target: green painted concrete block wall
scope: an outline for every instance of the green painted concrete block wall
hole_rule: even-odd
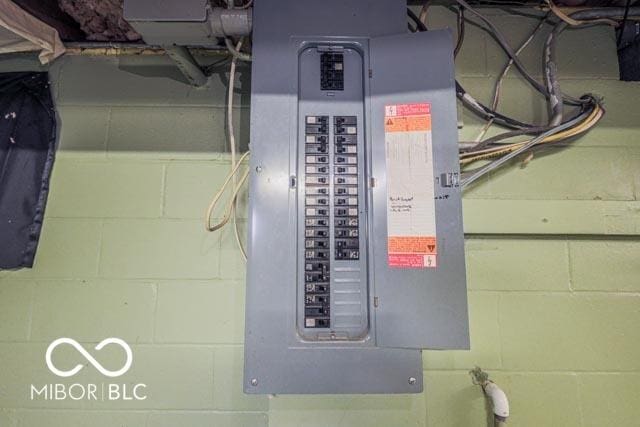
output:
[[[168,426],[276,427],[373,426],[487,426],[486,406],[481,391],[471,384],[467,371],[476,364],[486,369],[511,397],[513,426],[569,426],[638,425],[640,415],[640,133],[640,84],[618,82],[614,34],[607,28],[594,28],[564,33],[559,49],[563,88],[570,93],[595,92],[605,97],[607,114],[596,130],[550,155],[537,156],[525,167],[517,164],[493,174],[467,191],[464,200],[471,336],[471,351],[424,351],[425,392],[417,395],[387,396],[244,396],[241,390],[244,314],[244,266],[229,228],[214,234],[204,232],[202,213],[229,169],[224,123],[225,73],[214,76],[206,89],[195,89],[170,78],[139,76],[163,71],[180,78],[166,58],[61,58],[50,69],[62,126],[46,219],[34,269],[0,273],[0,427],[81,426],[163,427]],[[30,401],[29,383],[56,382],[43,361],[48,343],[64,335],[89,345],[114,335],[132,344],[135,360],[127,379],[149,385],[146,401],[108,402]],[[488,102],[492,81],[504,63],[503,55],[483,32],[468,26],[467,41],[457,61],[457,73],[467,89]],[[506,80],[503,109],[523,119],[544,120],[544,102],[515,76]],[[249,73],[243,69],[236,90],[236,125],[243,148],[248,144]],[[506,17],[493,10],[496,22],[516,41],[522,41],[536,22],[522,17]],[[474,137],[482,123],[461,109],[461,140]],[[523,55],[523,62],[539,75],[541,37]],[[453,26],[453,15],[434,7],[430,17],[433,27]],[[0,60],[0,71],[34,68],[31,59]],[[98,374],[85,368],[78,381],[100,381]],[[246,193],[241,201],[240,224],[244,230],[246,219]]]

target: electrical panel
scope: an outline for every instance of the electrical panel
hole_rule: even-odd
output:
[[[405,6],[393,0],[274,0],[268,4],[257,1],[254,11],[251,129],[251,174],[250,178],[244,392],[250,393],[409,393],[422,391],[422,349],[463,349],[469,346],[459,169],[451,34],[447,31],[407,34]]]
[[[314,341],[361,339],[367,335],[369,322],[367,280],[367,253],[360,250],[366,246],[366,195],[365,173],[362,168],[365,164],[364,131],[363,57],[354,46],[347,44],[337,46],[312,44],[301,50],[298,58],[300,82],[297,99],[299,136],[296,150],[298,157],[297,174],[301,179],[295,190],[298,201],[304,201],[304,217],[299,220],[298,269],[302,274],[298,279],[299,293],[305,297],[299,299],[299,335],[307,340]]]

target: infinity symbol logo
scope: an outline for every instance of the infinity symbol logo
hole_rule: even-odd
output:
[[[52,363],[51,356],[56,347],[63,344],[68,344],[75,348],[82,356],[102,374],[108,377],[117,377],[122,375],[130,369],[133,357],[131,348],[126,342],[118,338],[106,338],[95,346],[95,350],[100,350],[110,344],[116,344],[122,347],[126,354],[126,361],[124,366],[120,369],[116,371],[111,371],[106,369],[94,358],[76,341],[70,338],[59,338],[54,341],[48,346],[45,357],[48,368],[56,375],[62,377],[69,377],[78,373],[85,365],[79,364],[72,369],[67,371],[62,371],[56,368]]]

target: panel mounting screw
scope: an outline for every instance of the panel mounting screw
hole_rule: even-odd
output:
[[[262,172],[263,169],[262,166],[256,166],[256,172],[258,173]]]
[[[250,384],[253,386],[257,386],[258,384],[258,380],[255,378],[254,378],[250,380]]]
[[[411,377],[408,379],[408,383],[411,385],[417,384],[416,383],[417,381],[415,377]]]

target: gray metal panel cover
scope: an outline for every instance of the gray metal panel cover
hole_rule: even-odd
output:
[[[202,21],[206,20],[207,14],[208,0],[124,0],[123,15],[126,20],[133,21]]]
[[[406,6],[394,0],[270,0],[256,2],[254,12],[251,115],[251,162],[249,212],[244,390],[249,393],[405,393],[422,391],[422,364],[420,350],[377,348],[373,338],[357,342],[308,342],[301,339],[296,330],[297,201],[295,189],[290,188],[290,176],[296,172],[298,137],[297,101],[298,87],[298,55],[301,50],[300,37],[311,42],[330,41],[359,42],[357,38],[406,32]]]
[[[124,0],[124,17],[143,38],[147,44],[162,45],[207,46],[214,46],[218,45],[218,39],[212,36],[212,30],[208,18],[209,5],[208,0]]]
[[[371,91],[372,173],[377,182],[373,192],[373,231],[374,287],[378,302],[376,314],[376,337],[378,346],[402,348],[465,349],[469,347],[464,248],[461,209],[461,192],[459,186],[445,187],[440,185],[439,178],[443,173],[459,173],[454,72],[451,34],[447,30],[373,38],[370,42],[370,61],[372,72]],[[435,191],[435,210],[437,245],[437,268],[389,268],[387,260],[387,187],[385,163],[385,105],[404,103],[431,103],[431,113]]]

